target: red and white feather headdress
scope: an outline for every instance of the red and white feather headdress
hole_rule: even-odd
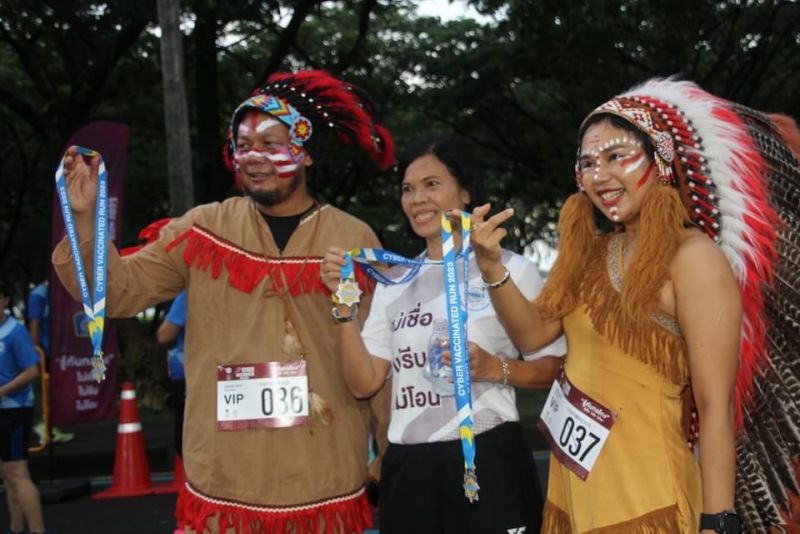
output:
[[[765,114],[706,92],[692,82],[656,78],[621,94],[592,112],[618,115],[646,133],[653,143],[660,182],[676,186],[692,220],[720,245],[740,285],[743,307],[743,323],[736,391],[737,463],[737,509],[744,515],[746,531],[763,532],[791,520],[790,496],[800,493],[794,462],[800,452],[800,166],[797,153],[800,136],[796,124],[789,117]]]

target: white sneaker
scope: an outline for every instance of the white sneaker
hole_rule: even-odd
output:
[[[39,441],[39,445],[43,445],[45,442],[45,427],[44,422],[40,422],[35,425],[33,429],[34,433],[38,436]]]
[[[52,437],[54,443],[64,443],[72,441],[75,435],[74,433],[64,432],[57,427],[53,427],[51,431]]]

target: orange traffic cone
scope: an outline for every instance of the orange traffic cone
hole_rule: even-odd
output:
[[[154,488],[154,492],[158,494],[171,493],[178,493],[183,486],[185,485],[186,479],[181,456],[176,453],[174,462],[173,479],[171,482],[163,483],[159,484]]]
[[[182,458],[179,454],[175,454],[174,473],[174,479],[173,483],[176,487],[176,491],[177,491],[186,484],[186,477],[183,465]]]
[[[136,402],[136,393],[133,383],[127,382],[122,384],[119,422],[118,427],[112,487],[92,495],[92,499],[101,499],[127,497],[144,495],[153,493],[153,487],[151,483],[142,430],[141,423]]]

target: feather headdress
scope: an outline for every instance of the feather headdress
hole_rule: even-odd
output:
[[[293,73],[282,72],[271,75],[264,84],[255,89],[251,96],[236,108],[233,114],[223,155],[229,169],[233,170],[233,154],[235,150],[235,137],[241,120],[247,110],[256,109],[272,115],[289,127],[293,148],[301,149],[316,133],[331,128],[343,143],[353,143],[362,150],[381,168],[386,168],[394,164],[394,144],[390,133],[375,120],[375,109],[365,92],[356,86],[340,80],[321,70],[310,70]]]
[[[739,283],[743,306],[743,323],[736,391],[737,463],[737,509],[744,516],[746,532],[764,532],[783,523],[780,510],[788,510],[788,492],[799,493],[792,458],[800,453],[800,248],[800,166],[790,147],[800,139],[796,124],[787,117],[770,116],[710,94],[691,82],[656,79],[627,91],[597,108],[591,115],[603,113],[620,116],[648,135],[654,146],[660,181],[677,187],[691,220],[721,247]]]

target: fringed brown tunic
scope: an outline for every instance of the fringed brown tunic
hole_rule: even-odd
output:
[[[301,221],[281,255],[262,216],[249,199],[240,197],[195,208],[163,229],[159,240],[122,259],[110,246],[107,303],[108,316],[129,317],[148,306],[172,298],[185,286],[188,294],[185,361],[187,390],[183,453],[188,485],[180,495],[177,513],[181,523],[191,525],[196,532],[290,532],[360,533],[371,521],[371,512],[362,487],[366,472],[369,411],[367,403],[355,400],[344,383],[340,359],[335,352],[335,325],[330,316],[330,296],[319,280],[320,260],[330,245],[349,248],[377,246],[378,240],[366,224],[331,206],[323,207]],[[217,365],[291,360],[306,358],[312,397],[311,425],[304,427],[219,431],[216,424]],[[69,247],[63,242],[54,250],[53,261],[60,277],[74,296],[78,295]],[[84,258],[90,258],[91,242],[82,243]],[[371,287],[359,273],[362,290]]]
[[[599,238],[593,260],[587,267],[581,288],[580,306],[562,319],[568,342],[565,373],[574,385],[616,413],[617,418],[607,441],[587,479],[583,481],[551,455],[547,501],[545,507],[543,533],[597,534],[654,533],[696,533],[702,505],[702,491],[699,465],[686,445],[686,434],[682,428],[682,394],[688,385],[688,362],[685,344],[674,319],[664,314],[654,314],[649,321],[636,323],[623,313],[620,300],[622,274],[621,234]]]

